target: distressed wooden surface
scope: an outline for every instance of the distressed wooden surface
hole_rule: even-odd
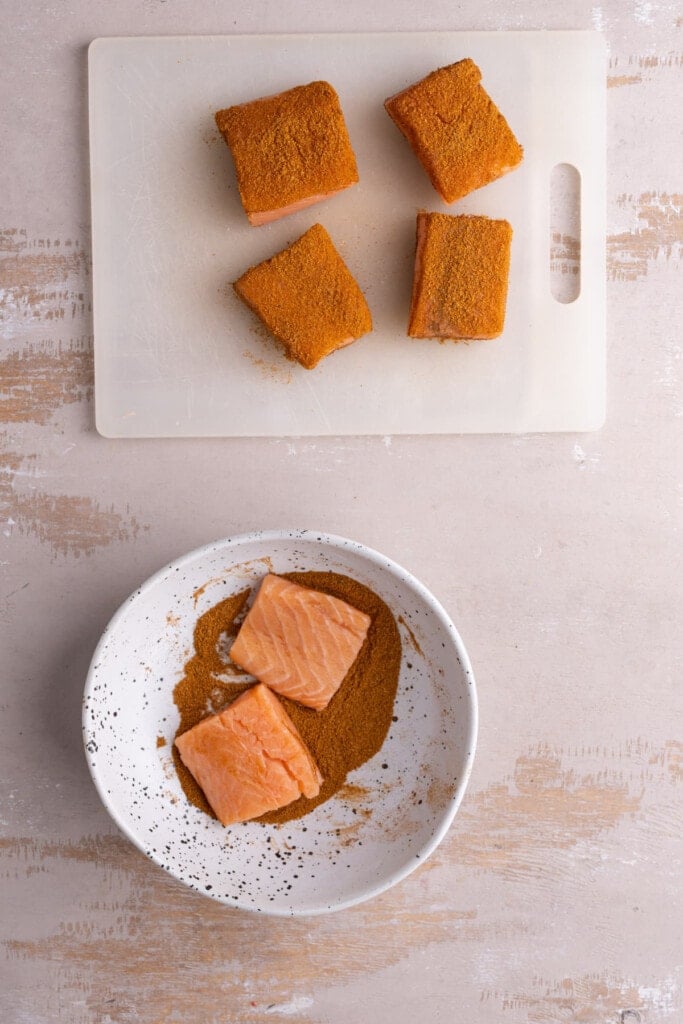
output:
[[[150,0],[60,4],[3,2],[0,227],[0,706],[0,1019],[7,1024],[147,1024],[290,1021],[302,1024],[433,1022],[671,1024],[683,1019],[681,864],[683,761],[681,718],[681,251],[683,243],[681,160],[682,8],[672,3],[433,2],[420,17],[413,3],[248,4]],[[609,413],[606,428],[593,436],[106,442],[93,429],[85,46],[97,34],[442,28],[514,29],[602,28],[608,41]],[[107,618],[136,584],[168,559],[210,539],[255,527],[313,525],[376,545],[415,572],[442,600],[461,628],[477,673],[481,707],[480,743],[471,786],[453,828],[433,859],[397,888],[358,909],[311,921],[266,920],[223,909],[172,882],[121,837],[98,802],[80,749],[80,696],[90,655]],[[551,249],[556,271],[574,274],[577,240],[560,232]]]

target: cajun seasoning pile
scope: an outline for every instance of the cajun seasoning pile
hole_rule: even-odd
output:
[[[346,576],[330,572],[282,573],[284,578],[343,600],[369,615],[372,621],[361,651],[339,689],[323,711],[314,711],[286,698],[279,697],[317,764],[324,779],[319,795],[312,799],[302,797],[279,810],[267,813],[257,820],[269,823],[282,823],[302,816],[329,799],[342,787],[349,772],[359,767],[380,750],[391,724],[401,662],[401,643],[397,625],[387,605],[370,589]],[[184,676],[174,689],[174,700],[181,716],[176,738],[208,715],[221,711],[253,683],[231,682],[229,676],[244,675],[230,660],[226,652],[230,640],[236,636],[250,593],[246,590],[217,604],[199,618],[194,631],[195,654],[184,666]],[[173,746],[173,760],[183,789],[189,801],[213,817],[212,811],[202,792]]]

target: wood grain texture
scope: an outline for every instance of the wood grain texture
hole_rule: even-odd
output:
[[[567,942],[596,933],[587,904],[580,931],[570,919],[539,921],[534,903],[544,891],[561,907],[581,899],[587,864],[602,865],[645,852],[641,830],[672,814],[680,827],[680,744],[652,745],[634,740],[621,749],[554,751],[545,746],[517,759],[513,777],[474,794],[438,853],[410,880],[366,906],[318,921],[276,921],[227,910],[186,890],[164,876],[118,835],[101,835],[70,842],[10,838],[0,843],[1,874],[19,885],[43,874],[59,880],[66,893],[53,898],[54,923],[33,922],[22,937],[5,939],[6,955],[20,968],[32,965],[42,976],[59,976],[61,997],[70,1007],[74,1023],[112,1019],[132,1024],[145,1006],[145,1020],[249,1020],[261,1023],[278,1012],[304,1022],[345,1020],[345,1012],[328,1004],[327,990],[353,983],[358,976],[379,977],[390,968],[408,964],[425,949],[465,961],[452,979],[463,1002],[484,1007],[481,1019],[590,1022],[632,1012],[648,1015],[673,1003],[675,984],[643,984],[631,970],[590,967],[589,950],[571,949],[570,957],[584,964],[584,972],[571,973],[563,960]],[[524,982],[515,981],[515,970],[504,971],[509,987],[489,982],[478,990],[469,974],[484,976],[491,948],[505,948],[507,943],[529,948],[537,965]],[[510,885],[506,919],[482,894]],[[629,907],[623,917],[633,919],[639,909]],[[80,890],[74,905],[69,902],[75,884]],[[119,977],[120,964],[126,964],[125,986]],[[402,998],[397,992],[392,1000],[396,1011]],[[41,993],[48,1008],[51,991]],[[229,1014],[217,1007],[217,994]]]
[[[472,1022],[476,1024],[673,1024],[683,1018],[680,840],[683,829],[681,582],[681,261],[680,104],[682,19],[675,3],[462,3],[437,0],[420,16],[408,1],[364,5],[198,5],[190,0],[67,4],[58,16],[43,0],[6,7],[1,52],[7,115],[0,126],[0,601],[0,1020],[5,1024],[262,1024],[280,1019],[305,1024]],[[576,436],[108,442],[94,434],[84,46],[96,35],[198,32],[600,27],[608,39],[608,187],[609,413],[602,433]],[[181,887],[143,857],[114,828],[96,797],[80,748],[80,697],[89,658],[104,625],[123,598],[166,560],[210,539],[249,529],[313,524],[376,546],[415,572],[443,601],[464,635],[478,680],[482,728],[472,783],[454,825],[433,857],[403,884],[360,908],[312,920],[270,920],[228,910]],[[580,256],[575,232],[562,229],[550,247],[555,273],[574,276]],[[271,373],[265,339],[262,372]]]

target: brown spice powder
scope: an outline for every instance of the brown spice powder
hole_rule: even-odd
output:
[[[301,817],[336,794],[344,784],[347,774],[367,761],[381,748],[391,724],[401,662],[401,640],[395,620],[389,608],[373,591],[347,576],[330,572],[283,573],[284,578],[341,599],[369,615],[372,620],[365,643],[340,688],[324,710],[317,712],[284,698],[280,699],[315,759],[324,779],[319,795],[313,799],[303,797],[280,810],[268,813],[257,820],[269,823],[280,823]],[[209,714],[218,712],[248,687],[250,683],[232,684],[216,677],[239,671],[220,648],[221,636],[234,637],[250,591],[244,591],[213,607],[199,619],[195,628],[195,655],[185,665],[183,678],[173,692],[181,717],[176,736],[188,730]],[[213,816],[202,791],[182,762],[174,746],[173,759],[183,790],[191,803]]]
[[[192,728],[208,715],[216,713],[233,701],[249,684],[227,684],[215,676],[226,674],[231,670],[220,657],[218,647],[223,635],[228,641],[236,635],[240,613],[244,610],[251,590],[246,589],[212,607],[198,619],[194,632],[195,655],[184,665],[184,676],[174,689],[173,696],[180,715],[180,721],[175,738]],[[189,801],[211,816],[215,817],[200,787],[184,764],[174,743],[172,750],[174,765],[183,790]]]

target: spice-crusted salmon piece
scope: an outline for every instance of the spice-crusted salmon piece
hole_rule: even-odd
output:
[[[310,798],[318,795],[322,778],[298,731],[275,695],[264,685],[258,684],[245,692],[222,712],[205,719],[176,739],[175,743],[183,762],[201,787],[218,820],[225,826],[251,819],[289,804],[303,795]]]
[[[357,165],[337,93],[328,82],[316,81],[284,92],[218,111],[215,115],[216,124],[232,153],[241,200],[250,224],[261,225],[328,198],[358,182]]]
[[[328,233],[320,224],[315,224],[290,246],[267,260],[247,270],[233,285],[235,292],[262,321],[284,348],[287,357],[312,370],[326,355],[351,343],[372,330],[371,312],[360,288],[336,249]]]
[[[493,220],[483,216],[457,216],[419,211],[417,217],[417,237],[414,276],[408,335],[415,338],[487,339],[499,336],[504,326],[512,231],[510,224],[503,220]]]
[[[481,70],[468,58],[439,69],[385,101],[385,108],[410,144],[442,199],[449,204],[514,169],[523,159],[523,151],[504,117],[480,84]]]
[[[253,604],[230,651],[230,656],[233,661],[280,694],[317,710],[325,708],[343,681],[361,649],[371,622],[371,617],[341,600],[270,574],[263,580]]]

